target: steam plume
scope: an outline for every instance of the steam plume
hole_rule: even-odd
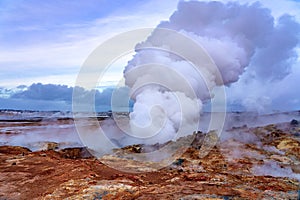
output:
[[[142,137],[145,143],[162,142],[173,138],[182,123],[185,127],[194,127],[202,108],[202,102],[213,97],[210,91],[217,86],[228,85],[239,80],[240,75],[244,72],[247,67],[256,73],[256,77],[271,80],[281,79],[290,72],[290,63],[297,59],[295,48],[298,44],[299,40],[297,36],[299,32],[299,26],[290,15],[283,15],[276,21],[271,14],[270,10],[262,7],[259,3],[241,5],[237,3],[205,2],[190,1],[186,2],[181,1],[178,5],[177,11],[173,13],[169,20],[160,23],[157,28],[147,40],[137,45],[135,57],[129,62],[124,71],[126,85],[132,89],[131,94],[136,103],[130,116],[131,132]],[[193,48],[187,48],[173,35],[160,30],[159,28],[171,29],[191,39],[204,48],[217,66],[217,70],[206,64]],[[185,89],[180,82],[174,82],[167,71],[173,71],[181,75],[193,89],[195,96],[191,95],[190,91]],[[171,53],[182,52],[188,60]],[[171,90],[156,83],[162,83],[173,86]],[[197,73],[192,65],[199,66],[201,74]],[[161,48],[168,49],[168,52],[157,50]],[[185,133],[190,134],[191,129],[185,129]],[[157,63],[164,66],[158,70]],[[151,135],[161,127],[155,136]]]

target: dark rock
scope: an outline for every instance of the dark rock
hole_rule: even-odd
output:
[[[298,125],[300,123],[296,120],[294,119],[289,123],[292,125]]]
[[[111,118],[113,116],[113,112],[110,110],[107,112],[107,116]]]
[[[298,137],[300,137],[300,133],[294,133],[293,136]]]
[[[181,166],[185,160],[181,158],[178,159],[172,163],[174,165]]]
[[[86,147],[77,147],[73,148],[66,148],[59,151],[59,153],[63,156],[61,157],[73,159],[88,158],[92,158],[93,156]]]
[[[129,146],[123,147],[122,150],[123,150],[130,153],[141,153],[143,149],[142,146],[143,145],[131,145]]]

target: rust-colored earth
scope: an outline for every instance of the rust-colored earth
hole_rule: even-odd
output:
[[[183,155],[169,166],[155,171],[147,170],[140,173],[129,173],[112,168],[102,163],[109,163],[113,166],[125,166],[134,168],[138,165],[141,169],[148,169],[158,163],[139,163],[124,156],[128,153],[134,153],[138,154],[143,151],[143,145],[138,145],[116,150],[115,154],[105,156],[99,160],[89,155],[85,148],[71,148],[60,150],[48,150],[32,152],[28,148],[13,146],[0,146],[0,199],[115,199],[294,199],[298,198],[300,170],[300,157],[299,126],[288,123],[280,124],[254,128],[238,127],[227,131],[228,138],[221,138],[217,145],[203,158],[198,157],[202,142],[201,135],[197,135],[196,139]],[[240,139],[239,134],[248,133],[253,139]]]

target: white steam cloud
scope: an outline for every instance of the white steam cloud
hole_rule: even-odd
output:
[[[130,119],[131,130],[135,136],[136,131],[142,138],[149,137],[157,127],[162,125],[164,119],[163,128],[158,130],[155,142],[162,142],[173,138],[181,124],[187,126],[195,124],[201,111],[203,101],[212,97],[209,91],[217,86],[228,85],[239,80],[240,76],[248,66],[256,72],[258,78],[273,80],[283,78],[290,72],[290,63],[297,59],[295,48],[298,44],[299,26],[291,16],[285,15],[276,20],[272,16],[270,10],[262,7],[259,3],[241,5],[237,3],[224,4],[220,2],[199,2],[195,1],[185,2],[181,1],[178,5],[177,11],[173,13],[168,21],[161,22],[158,27],[146,41],[136,45],[136,53],[133,59],[129,62],[124,71],[126,85],[133,89],[131,93],[135,103]],[[205,61],[197,53],[193,48],[187,48],[172,34],[160,30],[159,28],[171,29],[189,38],[205,49],[216,65],[218,70],[205,65]],[[174,81],[167,70],[177,72],[187,81],[195,93],[194,97],[183,87],[181,82]],[[172,85],[172,91],[167,90],[164,86],[155,84],[162,82],[166,85]],[[179,56],[172,54],[172,52],[182,52],[187,60]],[[193,65],[199,67],[201,74],[197,73]],[[161,48],[169,50],[168,52],[157,50]],[[132,73],[135,69],[137,72],[139,68],[143,69],[136,73]],[[164,66],[158,70],[157,64]],[[161,109],[151,109],[158,105]],[[180,102],[181,106],[174,106]]]

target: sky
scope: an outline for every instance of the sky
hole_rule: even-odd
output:
[[[15,91],[23,91],[17,86],[22,85],[28,86],[39,83],[46,84],[74,86],[80,68],[90,53],[103,42],[112,37],[123,32],[141,28],[154,28],[162,21],[167,20],[176,9],[179,0],[149,0],[145,1],[131,0],[117,0],[113,1],[103,0],[76,0],[72,1],[62,0],[46,0],[42,1],[36,0],[0,0],[0,91],[2,91],[2,97]],[[290,67],[292,72],[278,82],[267,83],[263,88],[259,87],[262,83],[256,80],[251,84],[245,84],[251,74],[243,75],[239,81],[228,88],[228,101],[232,103],[239,102],[248,106],[256,107],[255,101],[265,102],[259,110],[269,105],[270,99],[282,108],[295,109],[300,109],[300,97],[295,94],[299,80],[300,70],[298,57],[298,63]],[[300,22],[300,0],[258,0],[262,5],[270,9],[275,19],[286,13],[295,17],[296,21]],[[117,63],[116,67],[106,76],[106,86],[112,85],[119,81],[123,74],[123,70],[127,63],[126,58]],[[257,0],[239,0],[238,3],[253,3]],[[245,95],[243,91],[248,90],[253,91],[253,87],[257,89],[250,95]],[[289,100],[283,101],[278,96],[288,96]],[[276,91],[276,87],[289,89]],[[6,106],[7,104],[2,103],[2,108]],[[218,0],[224,2],[230,2],[227,0]]]
[[[70,86],[74,85],[75,79],[81,66],[89,54],[99,45],[105,40],[122,32],[139,28],[154,27],[162,20],[167,19],[176,8],[177,1],[169,0],[161,2],[157,0],[145,1],[132,0],[126,1],[91,0],[87,1],[79,0],[72,1],[60,0],[55,1],[51,0],[40,1],[38,0],[18,0],[14,1],[6,0],[0,0],[0,86],[5,87],[13,87],[24,84],[27,85],[38,82],[44,83],[65,84]],[[116,76],[118,77],[123,74],[121,69]]]

